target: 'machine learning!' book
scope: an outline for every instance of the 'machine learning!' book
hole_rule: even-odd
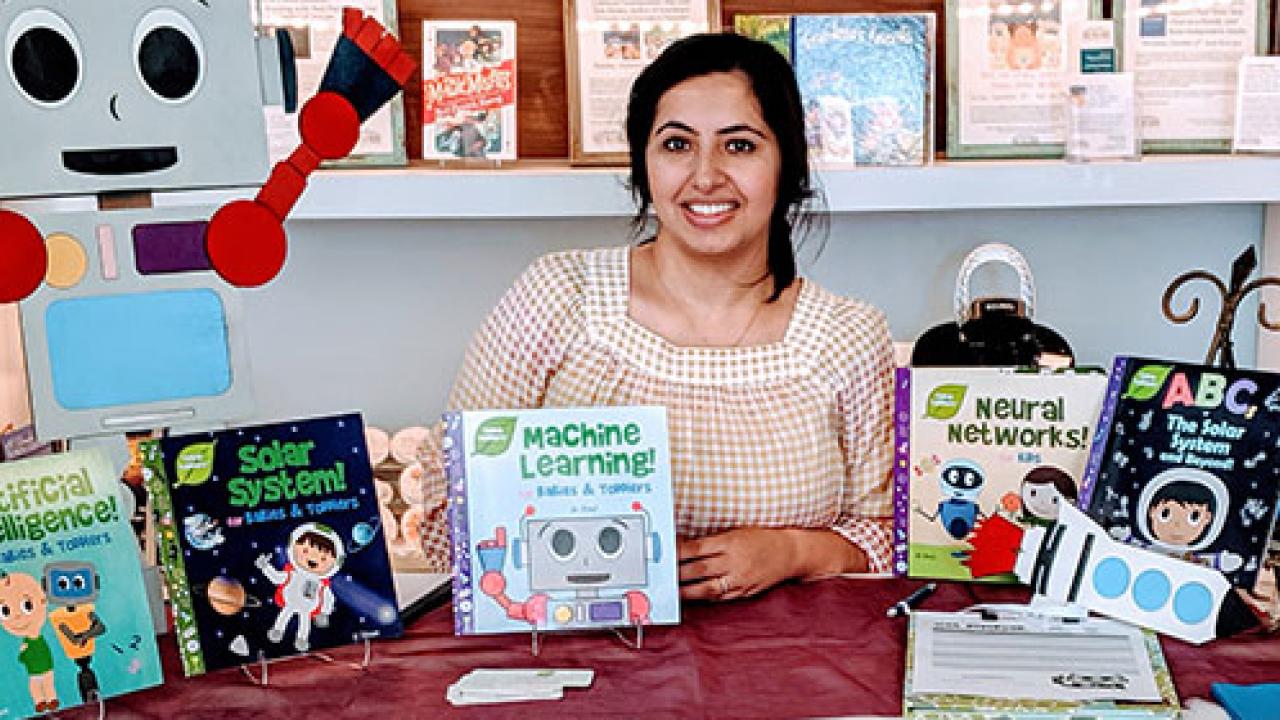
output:
[[[1262,565],[1276,512],[1277,490],[1280,485],[1280,374],[1221,368],[1156,359],[1117,357],[1086,474],[1081,505],[1112,537],[1219,569],[1237,587],[1253,588]]]
[[[604,628],[678,623],[679,613],[672,494],[665,409],[652,407],[591,408],[461,412],[446,414],[445,462],[450,494],[450,528],[453,550],[455,631],[460,634]]]
[[[35,716],[160,684],[162,677],[138,547],[111,463],[97,450],[85,450],[0,464],[0,717]]]
[[[961,562],[969,548],[965,541],[979,520],[999,513],[1025,526],[1054,523],[1060,502],[1075,504],[1107,378],[1100,372],[1025,372],[1001,368],[901,368],[896,377],[895,452],[895,572],[917,577],[969,580],[972,574]]]
[[[144,468],[159,524],[164,565],[184,669],[187,675],[379,637],[397,637],[401,632],[396,597],[360,415],[350,414],[164,438],[143,443]]]

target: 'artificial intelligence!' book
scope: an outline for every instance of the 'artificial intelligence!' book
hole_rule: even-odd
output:
[[[1156,359],[1117,357],[1085,478],[1081,506],[1114,538],[1220,569],[1236,587],[1253,588],[1262,563],[1276,512],[1277,489],[1280,484],[1280,374],[1221,368]]]
[[[163,559],[184,668],[188,675],[380,637],[396,637],[401,631],[395,592],[360,415],[350,414],[172,437],[143,443],[144,467],[160,527]]]
[[[453,547],[455,631],[464,634],[604,628],[679,623],[679,611],[673,510],[666,409],[653,407],[603,407],[593,408],[461,412],[446,414],[445,458],[450,498],[450,529]]]
[[[111,463],[97,450],[86,450],[0,464],[0,718],[38,715],[158,685],[162,678],[137,544]]]

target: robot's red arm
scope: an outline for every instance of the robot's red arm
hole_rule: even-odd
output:
[[[230,284],[241,286],[259,286],[277,276],[287,252],[283,223],[305,189],[307,179],[323,161],[348,156],[358,140],[360,123],[392,98],[416,68],[416,62],[402,49],[397,39],[387,33],[381,24],[354,8],[343,8],[343,30],[319,92],[302,107],[299,117],[300,146],[286,159],[278,163],[253,201],[236,201],[220,209],[212,218],[206,236],[207,251],[214,269]]]
[[[47,254],[43,237],[37,228],[24,216],[8,210],[0,210],[0,303],[17,302],[26,298],[37,290],[46,273],[47,263]]]

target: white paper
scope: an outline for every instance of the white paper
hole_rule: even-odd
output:
[[[957,613],[916,612],[911,616],[915,635],[911,683],[912,694],[956,694],[1001,698],[1089,702],[1097,700],[1159,702],[1161,698],[1142,631],[1134,626],[1103,619],[1092,619],[1076,624],[1029,619],[985,621],[973,614]]]
[[[1237,107],[1234,137],[1234,148],[1238,151],[1280,151],[1280,57],[1248,57],[1241,60],[1238,75]]]
[[[1140,154],[1135,108],[1134,77],[1132,73],[1092,73],[1076,75],[1069,81],[1067,91],[1068,114],[1067,159],[1073,161],[1113,159],[1134,159]]]
[[[958,140],[963,145],[1015,145],[1063,143],[1066,130],[1066,120],[1061,95],[1067,73],[1072,69],[1074,54],[1068,49],[1069,40],[1079,36],[1078,25],[1087,19],[1087,6],[1083,0],[1053,0],[1032,4],[993,4],[985,0],[959,0],[958,23],[959,55],[959,105]]]
[[[642,69],[674,40],[711,28],[707,0],[667,0],[655,3],[637,3],[624,0],[575,0],[576,17],[577,67],[568,70],[577,73],[579,104],[577,119],[582,152],[587,153],[624,153],[628,151],[624,125],[627,103],[632,82]]]
[[[1235,102],[1236,76],[1240,58],[1256,54],[1257,5],[1255,0],[1180,1],[1124,0],[1123,69],[1135,73],[1141,130],[1144,140],[1226,140],[1232,136]]]
[[[258,0],[255,6],[260,12],[257,22],[268,29],[283,28],[289,32],[294,45],[299,108],[317,92],[334,47],[341,34],[341,19],[343,6],[354,6],[385,25],[387,21],[383,0]],[[388,103],[361,124],[359,139],[351,155],[391,155],[396,152],[392,109],[398,101]],[[269,157],[273,163],[288,157],[300,143],[296,114],[286,114],[282,107],[266,107],[266,113]]]

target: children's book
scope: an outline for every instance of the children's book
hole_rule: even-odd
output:
[[[423,24],[423,155],[424,159],[447,160],[471,159],[516,160],[517,106],[516,24],[512,21],[480,20],[425,20]]]
[[[1277,490],[1280,485],[1280,375],[1250,370],[1233,370],[1149,358],[1116,357],[1081,494],[1081,507],[1116,539],[1217,568],[1237,587],[1252,588],[1262,567],[1276,512]]]
[[[162,675],[137,545],[111,462],[99,449],[87,449],[0,464],[0,669],[0,717],[35,716],[160,684]]]
[[[909,576],[961,580],[974,579],[962,561],[969,548],[965,541],[979,520],[999,513],[1024,526],[1053,524],[1060,504],[1076,501],[1107,379],[1101,372],[1027,372],[1006,368],[899,368],[896,377],[895,458],[895,572]],[[994,579],[1012,582],[1012,575]]]
[[[183,666],[187,675],[376,638],[398,636],[402,630],[360,415],[355,413],[164,438],[143,443],[144,469],[160,529],[162,556]]]
[[[926,164],[932,157],[933,98],[932,85],[934,62],[935,16],[931,13],[892,14],[800,15],[793,16],[791,55],[805,110],[806,134],[811,158],[818,163],[869,166]]]
[[[558,409],[473,411],[446,414],[445,462],[450,494],[450,528],[453,552],[455,632],[465,634],[605,628],[679,623],[679,612],[673,508],[666,412],[657,406]]]

